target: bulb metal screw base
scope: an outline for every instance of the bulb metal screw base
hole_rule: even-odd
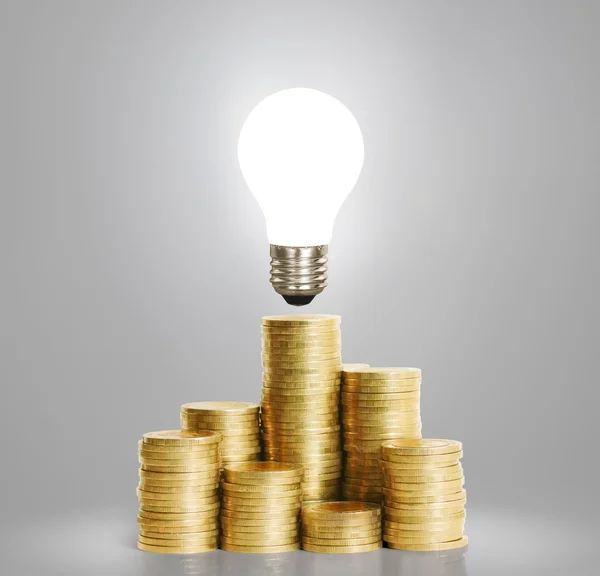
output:
[[[301,247],[270,245],[271,267],[271,283],[278,294],[282,295],[288,304],[298,306],[303,306],[311,302],[317,294],[321,293],[327,285],[328,271],[328,245]]]

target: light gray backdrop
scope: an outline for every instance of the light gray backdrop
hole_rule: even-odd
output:
[[[134,551],[137,471],[136,442],[144,431],[177,427],[179,404],[197,400],[260,399],[260,316],[292,311],[268,284],[268,245],[262,213],[242,180],[236,157],[237,135],[254,104],[278,89],[311,86],[336,96],[353,111],[363,130],[367,160],[360,181],[339,214],[330,249],[330,286],[306,310],[342,315],[344,361],[386,365],[412,365],[422,367],[424,435],[462,439],[472,525],[470,554],[483,564],[518,566],[498,549],[530,551],[545,568],[570,565],[557,549],[598,508],[596,464],[598,453],[598,195],[600,188],[600,3],[592,0],[316,1],[210,0],[200,1],[0,1],[0,97],[2,280],[2,419],[2,520],[5,557],[65,573],[68,569],[130,574],[141,556]],[[538,539],[526,546],[515,531]],[[146,558],[140,573],[153,569]],[[552,526],[552,538],[539,532]]]

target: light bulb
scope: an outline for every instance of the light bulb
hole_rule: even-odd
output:
[[[334,220],[345,199],[354,187],[363,166],[364,150],[361,130],[352,113],[338,100],[320,91],[304,88],[294,88],[278,92],[266,98],[253,109],[242,127],[238,144],[238,159],[245,181],[261,207],[265,217],[271,257],[271,282],[276,291],[291,305],[306,305],[327,286],[328,245],[332,235]]]

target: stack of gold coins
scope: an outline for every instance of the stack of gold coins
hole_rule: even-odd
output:
[[[342,365],[341,358],[341,344],[340,317],[329,315],[266,316],[262,320],[262,345],[263,383],[261,403],[261,423],[265,459],[300,464],[304,466],[303,501],[338,500],[342,469],[341,464],[341,444],[339,414],[339,394]]]
[[[421,370],[414,368],[351,368],[343,374],[344,383],[341,396],[343,433],[345,461],[344,465],[343,498],[350,500],[381,502],[382,472],[379,463],[382,441],[394,438],[421,438],[420,398]]]
[[[218,491],[220,463],[219,446],[221,435],[216,432],[160,431],[145,434],[139,443],[140,479],[138,490],[139,507],[138,520],[140,527],[138,549],[150,552],[181,554],[205,552],[216,549],[218,542],[219,495]]]
[[[313,504],[304,507],[302,513],[302,548],[307,551],[331,554],[364,552],[378,549],[382,547],[381,521],[381,509],[379,505],[365,502],[325,502]]]
[[[412,440],[390,440],[382,444],[382,466],[384,473],[384,539],[390,548],[426,551],[459,548],[468,544],[464,532],[466,494],[463,488],[464,478],[460,459],[462,455],[462,445],[459,441],[430,439]]]
[[[222,465],[233,463],[259,460],[261,451],[260,442],[259,419],[259,405],[247,402],[195,402],[182,405],[180,417],[182,429],[191,431],[202,430],[210,430],[220,432],[223,437],[220,447]]]
[[[291,551],[299,549],[300,537],[300,512],[302,500],[302,491],[301,486],[303,470],[299,465],[274,462],[249,462],[227,465],[224,469],[224,479],[222,483],[221,534],[221,548],[228,551],[251,553],[271,553]]]

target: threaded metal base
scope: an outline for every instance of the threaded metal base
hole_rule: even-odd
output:
[[[271,265],[271,282],[276,292],[283,296],[288,304],[300,306],[308,304],[315,296],[323,291],[327,284],[328,262],[328,245],[301,247],[270,245]]]

